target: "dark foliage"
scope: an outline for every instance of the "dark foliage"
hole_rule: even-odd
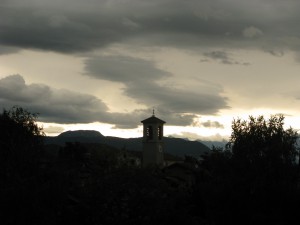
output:
[[[198,180],[195,197],[199,202],[204,202],[208,218],[214,224],[256,224],[260,223],[271,224],[290,224],[297,219],[297,213],[300,208],[299,202],[298,175],[298,166],[296,163],[297,147],[296,142],[298,137],[296,132],[290,128],[285,130],[283,126],[284,117],[280,115],[276,116],[272,116],[267,122],[262,116],[256,118],[250,116],[249,121],[234,120],[232,126],[232,135],[226,149],[214,148],[210,153],[203,156],[202,168],[207,171],[206,177]]]
[[[117,149],[102,144],[76,143],[67,143],[55,154],[45,151],[40,138],[43,134],[42,129],[38,127],[36,120],[37,116],[21,108],[15,107],[8,111],[4,110],[0,117],[1,128],[0,132],[1,168],[0,204],[1,208],[0,217],[1,224],[123,224],[166,224],[180,222],[198,224],[197,215],[193,212],[190,199],[192,194],[173,187],[166,178],[166,175],[158,168],[142,169],[131,163],[132,155],[125,149]]]
[[[229,146],[231,149],[233,155],[233,159],[236,169],[241,176],[245,177],[251,192],[255,192],[256,189],[267,188],[271,191],[271,189],[277,189],[282,188],[286,191],[293,187],[296,177],[297,167],[295,166],[297,153],[298,153],[296,144],[298,136],[296,131],[291,128],[285,130],[283,126],[284,124],[284,118],[281,114],[277,116],[273,116],[267,121],[261,116],[257,118],[249,117],[249,121],[234,120],[232,127],[232,133]]]
[[[10,110],[3,110],[2,114],[0,114],[0,177],[7,182],[20,182],[32,174],[37,168],[37,160],[38,156],[41,152],[42,144],[42,140],[41,136],[43,135],[42,129],[36,124],[37,114],[33,114],[19,107],[14,107]]]
[[[117,149],[104,144],[70,142],[59,148],[55,153],[44,150],[40,137],[43,133],[36,123],[36,115],[16,107],[8,111],[4,110],[0,117],[1,182],[0,191],[0,218],[1,224],[47,224],[51,225],[68,224],[159,224],[212,224],[216,225],[225,224],[292,224],[297,217],[300,207],[300,194],[297,184],[298,173],[295,158],[297,154],[296,143],[297,133],[290,129],[283,129],[283,116],[273,116],[268,122],[262,117],[254,118],[250,116],[250,121],[234,120],[232,125],[233,130],[230,142],[225,150],[215,147],[208,153],[202,156],[202,160],[192,156],[186,156],[183,163],[174,164],[164,169],[152,168],[143,169],[131,162],[136,156],[125,149]]]

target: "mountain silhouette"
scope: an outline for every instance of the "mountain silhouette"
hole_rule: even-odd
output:
[[[92,130],[79,130],[75,131],[66,131],[55,137],[45,137],[45,144],[52,145],[58,145],[63,146],[67,142],[93,143],[99,143],[108,145],[119,149],[124,148],[128,150],[138,151],[142,151],[142,137],[138,138],[122,138],[110,136],[103,136],[100,132]],[[165,152],[173,155],[183,157],[187,155],[198,157],[211,149],[199,141],[190,141],[185,139],[169,137],[164,137],[164,146]]]
[[[64,138],[73,137],[84,137],[88,138],[99,137],[104,137],[99,131],[89,130],[77,130],[73,131],[68,131],[64,132],[57,136],[60,137],[66,137]]]

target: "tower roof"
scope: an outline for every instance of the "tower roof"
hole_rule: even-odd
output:
[[[152,115],[152,116],[146,119],[141,121],[141,123],[157,123],[161,124],[162,123],[166,123],[166,122],[156,117],[154,116],[156,115]]]

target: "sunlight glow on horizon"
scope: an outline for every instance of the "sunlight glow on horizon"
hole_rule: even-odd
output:
[[[237,114],[233,116],[227,111],[222,112],[222,116],[218,115],[214,116],[203,116],[199,117],[199,125],[181,127],[179,126],[170,126],[166,123],[164,131],[164,136],[170,136],[184,138],[191,140],[204,140],[217,141],[228,140],[231,134],[231,126],[234,119],[248,120],[249,116],[253,116],[255,117],[263,115],[267,121],[271,115],[282,114],[285,116],[285,127],[287,128],[291,127],[296,130],[300,130],[300,116],[294,116],[297,112],[291,112],[279,113],[280,110],[269,109],[265,108],[257,108],[259,109],[245,110],[241,109],[237,110]],[[93,130],[98,131],[105,136],[112,136],[124,138],[131,138],[142,137],[142,125],[137,121],[138,128],[132,129],[120,129],[114,128],[114,125],[101,123],[77,124],[67,124],[45,123],[39,122],[39,126],[43,126],[45,132],[47,136],[56,136],[63,132],[78,130]],[[224,126],[217,128],[213,127],[206,127],[201,124],[201,122],[209,121],[218,122]]]

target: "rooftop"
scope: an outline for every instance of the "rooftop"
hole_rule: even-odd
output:
[[[166,123],[166,122],[156,117],[154,116],[156,115],[152,115],[152,116],[146,119],[141,121],[141,123]]]

